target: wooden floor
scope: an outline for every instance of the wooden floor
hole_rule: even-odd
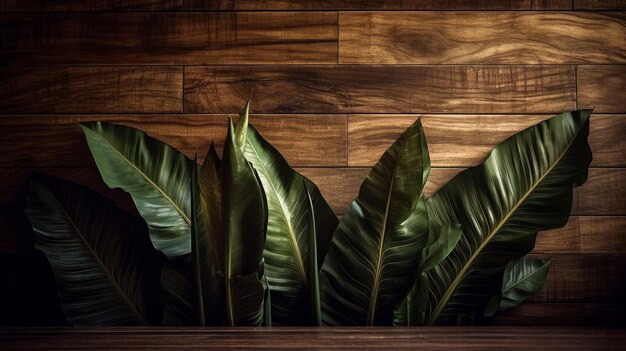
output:
[[[137,328],[69,329],[50,328],[44,329],[0,329],[0,350],[59,349],[101,350],[108,349],[140,350],[199,349],[225,350],[244,349],[286,350],[290,349],[359,350],[389,349],[398,350],[408,349],[425,350],[616,350],[626,350],[626,329],[507,327],[469,328],[439,328],[229,328],[187,328],[183,329],[167,328]]]

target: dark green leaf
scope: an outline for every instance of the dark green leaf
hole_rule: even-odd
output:
[[[417,326],[424,325],[430,285],[426,272],[439,264],[447,257],[457,244],[462,234],[461,225],[455,224],[446,226],[442,228],[430,228],[429,235],[429,241],[431,241],[422,251],[420,263],[417,268],[417,280],[403,301],[394,310],[394,325],[401,326]]]
[[[232,121],[229,126],[222,162],[218,162],[212,147],[200,170],[199,187],[201,196],[199,210],[205,213],[203,220],[207,229],[196,232],[198,252],[194,252],[200,285],[206,320],[210,324],[218,324],[224,322],[228,325],[260,325],[263,321],[263,303],[264,297],[263,276],[263,252],[267,222],[267,208],[261,183],[255,171],[245,158],[242,145],[237,144]]]
[[[191,177],[192,161],[171,146],[150,137],[136,129],[123,126],[98,122],[81,123],[91,151],[104,181],[110,188],[121,188],[131,195],[139,212],[148,224],[151,239],[155,247],[171,259],[190,253],[190,192],[189,185]]]
[[[331,245],[320,272],[320,282],[323,322],[329,325],[391,325],[393,320],[393,309],[406,295],[413,282],[421,251],[428,242],[428,222],[425,203],[422,193],[429,170],[429,160],[422,128],[419,121],[404,132],[400,138],[388,149],[367,177],[362,185],[358,196],[342,219],[333,237]]]
[[[337,226],[338,220],[314,184],[291,168],[279,152],[260,136],[256,130],[248,124],[248,104],[236,126],[236,135],[247,132],[247,141],[245,149],[245,157],[252,163],[262,182],[268,206],[268,223],[266,243],[264,252],[266,275],[272,294],[272,323],[280,325],[315,325],[316,319],[311,314],[309,295],[316,288],[309,285],[311,280],[317,280],[317,272],[312,272],[309,264],[311,260],[310,253],[315,248],[311,247],[310,235],[318,235],[313,237],[318,247],[316,261],[322,262],[332,234]],[[309,211],[315,214],[313,221],[309,221]]]
[[[428,201],[428,212],[430,220],[436,225],[459,223],[463,226],[463,234],[457,246],[445,260],[428,272],[431,292],[427,312],[427,324],[459,324],[472,322],[482,317],[489,299],[501,291],[504,269],[510,261],[521,258],[533,248],[537,231],[562,227],[567,221],[572,206],[572,188],[585,183],[591,154],[587,140],[589,110],[561,114],[517,134],[497,146],[482,165],[466,170],[455,177]]]
[[[68,321],[76,325],[105,325],[152,324],[158,316],[158,307],[153,301],[156,296],[153,292],[157,285],[160,266],[160,259],[150,242],[145,224],[114,206],[110,201],[87,189],[68,182],[46,177],[35,177],[29,185],[25,210],[34,230],[37,248],[45,253],[53,270],[63,310]]]
[[[502,293],[502,298],[498,310],[504,310],[514,307],[526,300],[526,298],[533,294],[542,288],[548,275],[550,264],[550,260],[523,259],[516,261],[510,262],[505,271]]]

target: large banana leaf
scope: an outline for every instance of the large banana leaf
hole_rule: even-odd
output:
[[[330,325],[391,325],[393,320],[393,309],[406,295],[415,277],[415,271],[420,259],[420,253],[428,241],[428,221],[423,192],[423,187],[429,172],[429,159],[421,124],[418,120],[389,148],[374,167],[361,186],[358,196],[342,219],[335,233],[320,272],[320,286],[322,305],[323,323]]]
[[[171,259],[190,253],[190,191],[189,184],[191,177],[192,161],[171,146],[150,137],[135,128],[98,122],[89,122],[80,124],[104,182],[111,188],[121,188],[131,195],[141,216],[147,221],[153,245]]]
[[[561,114],[517,134],[497,146],[482,165],[466,170],[455,177],[432,197],[428,202],[429,219],[436,225],[459,223],[463,226],[463,235],[455,248],[445,260],[427,273],[430,284],[430,295],[427,311],[427,324],[461,324],[470,323],[482,317],[489,299],[501,291],[504,271],[509,262],[521,258],[533,248],[538,231],[562,227],[567,221],[572,203],[572,188],[585,182],[592,155],[587,140],[589,110]]]
[[[262,182],[268,206],[268,226],[264,253],[265,263],[265,272],[271,292],[272,306],[272,323],[280,325],[317,325],[317,320],[311,308],[316,303],[316,293],[317,270],[311,271],[310,260],[321,262],[328,247],[332,234],[338,225],[338,220],[314,184],[291,168],[279,152],[260,136],[256,130],[248,123],[249,104],[247,104],[236,126],[236,136],[248,134],[244,155],[252,163]],[[315,217],[309,222],[309,213],[314,213]],[[311,252],[317,252],[317,257],[311,257]],[[238,138],[243,142],[247,139]]]
[[[200,212],[197,229],[194,224],[193,238],[196,279],[196,295],[203,312],[200,318],[206,324],[249,325],[261,325],[264,316],[263,253],[267,223],[267,210],[262,185],[254,169],[245,158],[243,151],[244,145],[240,145],[234,134],[234,127],[230,122],[222,160],[219,163],[213,148],[209,152],[200,170],[199,181],[199,204],[193,210]]]
[[[29,185],[25,210],[34,230],[36,247],[45,253],[53,270],[64,314],[69,322],[76,325],[117,325],[153,323],[159,314],[154,292],[157,285],[160,262],[158,253],[151,245],[145,224],[114,206],[110,201],[87,189],[71,183],[46,177],[35,177]]]

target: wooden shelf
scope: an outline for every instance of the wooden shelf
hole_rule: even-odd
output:
[[[76,349],[85,350],[108,349],[143,350],[196,349],[264,349],[268,350],[287,349],[328,349],[357,350],[386,349],[455,350],[626,350],[626,328],[572,328],[518,327],[442,327],[420,328],[214,328],[159,328],[116,327],[112,328],[8,328],[0,329],[0,350],[27,349]]]

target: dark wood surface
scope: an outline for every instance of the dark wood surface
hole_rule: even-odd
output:
[[[208,349],[216,350],[249,349],[277,350],[282,349],[372,350],[376,349],[455,350],[530,350],[534,349],[549,350],[623,350],[626,345],[626,329],[574,328],[486,327],[480,328],[434,328],[238,328],[186,328],[182,329],[158,328],[58,329],[0,329],[0,346],[4,349],[71,349],[98,350],[120,348],[131,350],[175,349]]]
[[[223,64],[246,63],[334,63],[337,59],[337,14],[330,12],[291,13],[287,12],[270,13],[266,12],[134,12],[130,13],[83,13],[79,15],[63,13],[39,13],[7,14],[2,16],[1,40],[4,60],[11,65],[94,64]],[[40,36],[38,28],[46,28],[46,36]]]
[[[417,12],[348,12],[340,14],[339,63],[386,64],[560,64],[585,63],[626,63],[626,17],[621,13],[582,13],[490,12]]]
[[[93,0],[0,0],[0,269],[0,326],[65,325],[45,257],[33,249],[32,234],[22,210],[23,192],[30,174],[38,172],[71,180],[95,189],[131,213],[136,210],[125,192],[108,189],[99,176],[76,122],[102,120],[137,127],[189,154],[203,154],[213,138],[220,149],[228,117],[235,117],[252,91],[253,125],[303,174],[316,182],[336,213],[343,214],[373,164],[404,128],[421,116],[426,131],[433,167],[425,192],[428,197],[458,172],[481,162],[493,146],[513,134],[561,111],[594,107],[589,138],[594,157],[587,184],[575,191],[572,215],[564,228],[539,234],[533,256],[554,259],[547,285],[529,302],[497,316],[489,323],[509,325],[625,325],[626,231],[626,38],[625,0],[273,0],[259,1],[237,0]],[[422,340],[420,347],[474,348],[501,347],[504,338],[523,348],[616,349],[624,345],[607,336],[599,346],[601,330],[568,329],[489,331],[492,335],[450,329],[420,334],[367,329],[384,336],[363,339],[364,333],[299,331],[306,346],[376,348],[402,346],[416,348],[414,341]],[[300,342],[295,335],[219,331],[161,330],[157,332],[136,329],[110,332],[88,331],[83,334],[65,330],[13,331],[12,348],[19,342],[25,349],[49,341],[62,348],[90,346],[75,342],[89,337],[92,346],[105,348],[122,339],[131,347],[205,345],[209,336],[232,348],[255,344],[276,349],[275,339]]]
[[[237,113],[250,94],[254,90],[254,102],[250,110],[257,113],[423,113],[427,112],[454,113],[552,113],[576,108],[576,86],[574,66],[449,66],[445,65],[429,66],[401,65],[292,65],[288,66],[195,66],[186,68],[184,92],[185,113]]]

